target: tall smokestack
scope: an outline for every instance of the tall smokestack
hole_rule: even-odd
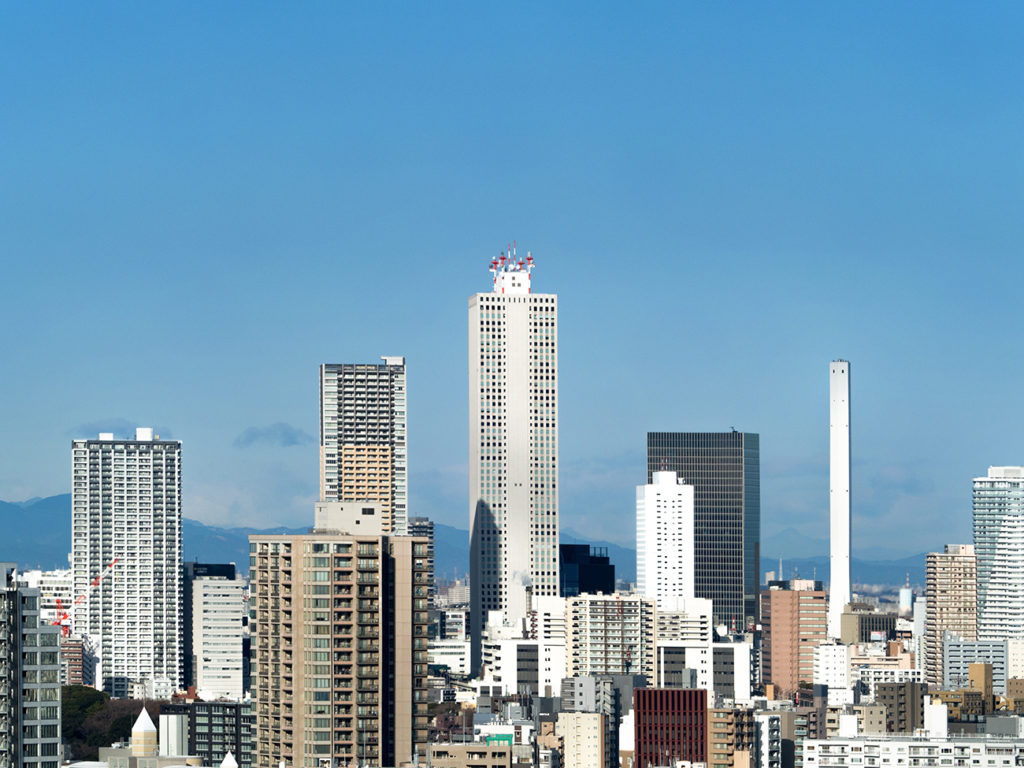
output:
[[[841,616],[851,597],[850,557],[851,547],[851,500],[850,487],[851,465],[850,410],[850,365],[848,361],[837,360],[830,363],[830,584],[828,606],[828,637],[839,640],[841,633]]]

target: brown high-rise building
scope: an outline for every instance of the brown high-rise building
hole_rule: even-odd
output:
[[[924,725],[924,698],[928,691],[928,684],[914,681],[888,683],[878,683],[875,687],[875,702],[884,706],[886,711],[886,728],[889,733],[913,733]]]
[[[977,640],[977,566],[974,547],[970,545],[946,545],[942,553],[929,553],[926,557],[926,616],[924,646],[924,664],[927,684],[941,688],[943,684],[943,642],[946,630],[952,632],[963,640]]]
[[[707,728],[708,724],[707,691],[694,689],[637,688],[634,692],[634,717],[635,755],[633,765],[639,767],[673,765],[678,761],[707,763]]]
[[[393,765],[412,760],[415,746],[427,743],[427,601],[430,566],[425,538],[380,536],[380,508],[351,509],[352,505],[338,505],[337,515],[318,507],[317,527],[307,535],[263,535],[250,537],[252,590],[255,618],[252,624],[253,692],[256,721],[255,766],[273,766],[282,761],[293,768],[315,768],[328,762],[334,766]],[[358,527],[361,534],[338,533]]]
[[[785,695],[792,695],[803,683],[810,685],[813,681],[814,648],[827,641],[827,594],[820,583],[809,580],[771,581],[768,589],[761,592],[761,615],[763,627],[762,649],[764,654],[763,679],[773,684]]]

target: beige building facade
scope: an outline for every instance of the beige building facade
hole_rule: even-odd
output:
[[[406,367],[404,357],[383,357],[381,364],[324,364],[320,366],[320,497],[321,501],[368,502],[380,505],[383,512],[385,534],[406,534],[408,493]]]
[[[430,568],[426,539],[366,534],[316,533],[307,535],[250,536],[252,597],[255,617],[252,623],[253,690],[256,725],[255,765],[264,766],[284,764],[298,768],[317,768],[329,760],[336,766],[371,764],[392,765],[411,760],[417,744],[421,751],[428,737],[427,672],[427,599]]]
[[[795,580],[788,582],[777,582],[761,593],[761,615],[764,633],[762,646],[764,655],[763,679],[772,683],[785,695],[790,695],[799,688],[801,683],[811,685],[814,675],[814,649],[827,640],[827,595],[820,583],[807,580]]]
[[[560,712],[558,716],[556,732],[562,743],[562,768],[605,768],[605,717],[601,713],[589,712]]]
[[[943,684],[943,641],[946,630],[952,632],[964,640],[977,640],[977,563],[973,545],[946,545],[943,552],[929,553],[926,557],[926,609],[924,651],[925,680],[931,686],[940,688]]]

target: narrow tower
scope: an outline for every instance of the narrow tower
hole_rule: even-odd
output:
[[[850,365],[848,361],[837,360],[830,363],[830,583],[828,607],[828,636],[837,640],[841,636],[841,616],[846,605],[851,599],[850,554],[851,548],[851,510],[850,487],[851,466],[850,411]]]
[[[476,673],[480,660],[480,639],[490,611],[502,611],[504,623],[517,626],[528,614],[528,588],[534,597],[559,595],[559,571],[557,467],[558,443],[557,295],[531,292],[532,257],[518,258],[512,248],[489,265],[494,281],[491,293],[478,293],[469,298],[469,474],[470,486],[472,667]]]

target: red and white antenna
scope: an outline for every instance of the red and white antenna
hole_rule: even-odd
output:
[[[497,259],[491,259],[489,271],[493,274],[493,292],[503,294],[510,293],[527,294],[532,293],[531,280],[531,272],[535,265],[532,254],[528,251],[525,260],[518,257],[516,240],[507,245],[507,250],[500,253]]]
[[[80,605],[86,601],[91,593],[112,570],[119,560],[119,558],[105,566],[97,576],[93,578],[85,592],[77,596],[71,605],[66,608],[60,599],[56,599],[57,619],[50,624],[61,627],[62,637],[69,637],[71,628],[71,615]]]

